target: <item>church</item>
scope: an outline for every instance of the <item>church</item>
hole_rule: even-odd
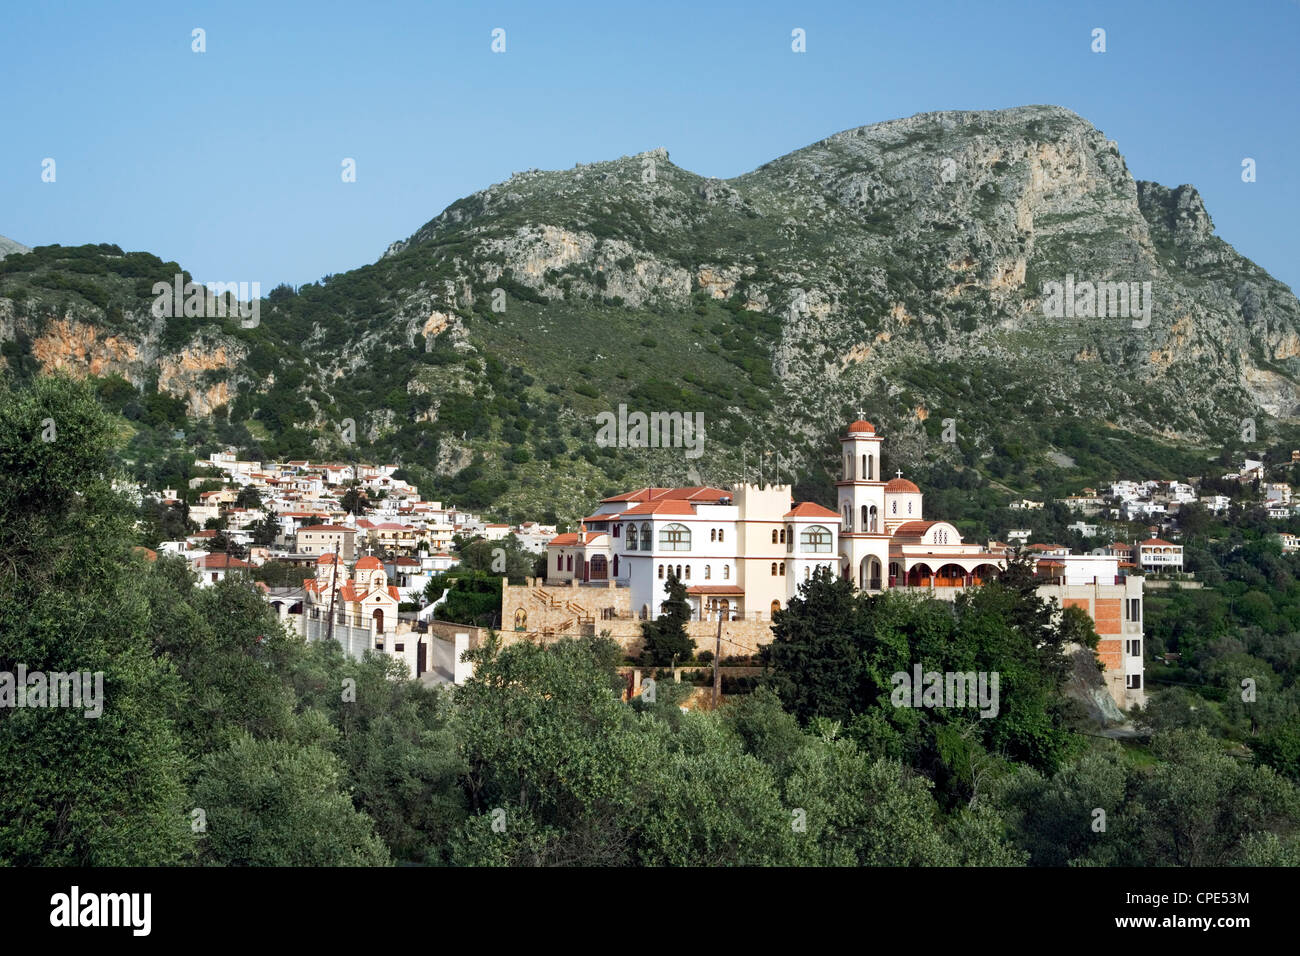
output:
[[[852,422],[842,439],[843,458],[838,490],[838,513],[814,502],[794,502],[791,486],[741,483],[726,489],[710,487],[646,488],[604,499],[594,513],[583,519],[577,532],[560,535],[548,542],[547,582],[558,584],[611,582],[631,589],[631,605],[643,617],[657,616],[670,572],[684,582],[696,620],[770,620],[772,613],[785,605],[818,567],[825,567],[854,582],[860,590],[876,592],[889,587],[959,587],[975,585],[997,573],[1005,557],[965,543],[952,523],[924,519],[922,492],[899,474],[886,482],[879,473],[882,441],[869,421]]]

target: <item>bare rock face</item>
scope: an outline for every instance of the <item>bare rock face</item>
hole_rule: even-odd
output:
[[[6,258],[5,256],[17,253],[19,254],[30,252],[30,248],[5,237],[0,235],[0,259]]]
[[[1004,110],[930,112],[841,132],[730,179],[703,177],[675,165],[663,148],[560,170],[528,170],[457,201],[367,267],[322,282],[278,311],[275,292],[265,300],[259,335],[204,326],[180,344],[138,307],[33,305],[34,283],[0,272],[0,361],[29,347],[40,368],[121,374],[139,384],[157,367],[161,389],[185,397],[195,415],[228,403],[258,410],[274,382],[300,381],[284,404],[343,405],[376,436],[412,426],[405,437],[431,471],[450,475],[476,460],[488,481],[508,444],[520,469],[570,456],[569,475],[585,468],[589,487],[555,491],[580,502],[608,484],[637,478],[608,470],[616,458],[573,455],[594,404],[641,394],[658,400],[708,403],[721,471],[700,478],[735,480],[746,443],[772,442],[792,449],[787,469],[823,468],[813,449],[850,409],[891,426],[891,455],[936,457],[935,422],[958,413],[963,437],[1080,414],[1108,428],[1208,444],[1249,415],[1300,419],[1300,305],[1292,291],[1219,239],[1197,190],[1134,180],[1116,143],[1077,114],[1053,105]],[[643,483],[676,481],[644,455]],[[1065,290],[1090,290],[1066,311],[1057,308]],[[473,410],[492,418],[476,445]],[[504,397],[503,367],[523,391]],[[60,275],[54,301],[78,283]]]

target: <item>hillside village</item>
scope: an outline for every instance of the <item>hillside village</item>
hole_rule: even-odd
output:
[[[1099,649],[1110,697],[1121,710],[1146,700],[1142,674],[1142,589],[1172,578],[1189,587],[1201,586],[1185,567],[1182,523],[1193,507],[1220,516],[1231,507],[1258,506],[1272,519],[1291,518],[1299,507],[1287,482],[1268,481],[1264,462],[1252,459],[1216,480],[1119,480],[1054,501],[1077,519],[1065,527],[1091,548],[1035,540],[1030,528],[1008,528],[1002,540],[966,544],[954,524],[922,518],[922,491],[900,473],[889,479],[879,473],[882,440],[870,423],[858,420],[845,433],[839,511],[793,499],[789,485],[740,484],[729,488],[646,488],[606,498],[569,533],[530,520],[509,526],[424,498],[389,465],[300,460],[269,462],[239,460],[232,449],[195,461],[198,504],[185,506],[171,487],[149,496],[162,508],[178,508],[203,529],[159,544],[158,551],[188,560],[202,587],[274,563],[301,568],[291,584],[257,584],[282,621],[309,640],[337,639],[354,658],[372,650],[401,659],[412,675],[435,681],[466,679],[460,655],[486,638],[487,630],[468,621],[444,621],[428,585],[461,562],[457,544],[505,541],[545,559],[545,572],[515,582],[502,577],[497,625],[507,643],[607,633],[635,660],[641,649],[641,623],[656,618],[674,577],[686,585],[691,619],[686,628],[701,649],[725,629],[730,660],[751,664],[771,637],[773,619],[818,567],[826,567],[870,594],[891,588],[919,590],[947,600],[995,575],[1015,552],[1030,556],[1046,594],[1088,611],[1104,641]],[[1011,512],[1041,512],[1045,503],[1026,499],[1010,503]],[[1282,532],[1283,550],[1297,550],[1296,536]]]

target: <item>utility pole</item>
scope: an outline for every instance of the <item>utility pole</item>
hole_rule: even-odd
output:
[[[722,613],[720,608],[717,612],[718,616],[714,660],[713,689],[713,702],[712,706],[715,711],[718,707],[720,694],[720,664],[722,621]]]
[[[328,640],[333,640],[335,599],[337,592],[337,572],[339,541],[340,540],[336,539],[336,545],[333,557],[334,558],[330,580],[331,584],[331,595],[329,615],[328,634]]]

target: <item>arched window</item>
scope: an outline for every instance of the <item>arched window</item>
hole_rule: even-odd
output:
[[[725,529],[718,529],[718,541],[721,542],[724,540]]]
[[[573,570],[573,556],[571,553],[567,558],[567,571],[572,572]]]
[[[891,512],[895,514],[897,513],[897,501],[895,500],[891,502]]]
[[[637,550],[638,541],[637,536],[637,530],[635,524],[627,524],[626,548],[629,552]]]
[[[771,576],[777,576],[777,563],[772,561],[771,568]]]
[[[823,526],[811,526],[800,533],[800,550],[805,552],[824,553],[830,553],[832,544],[832,536],[828,529]]]
[[[874,456],[868,456],[867,463],[867,480],[874,480]]]
[[[804,580],[807,581],[810,579],[810,575],[811,569],[807,566],[805,567]]]
[[[773,616],[780,610],[780,600],[772,600],[770,608],[770,615]]]
[[[647,522],[642,524],[640,534],[640,549],[644,551],[652,551],[651,525]]]
[[[870,480],[870,473],[868,469],[868,456],[864,453],[862,456],[862,472],[865,479]]]
[[[723,564],[723,580],[729,580],[729,564]]]
[[[850,505],[845,503],[843,507],[842,523],[843,523],[843,530],[850,532],[852,531],[852,510]]]
[[[706,564],[704,567],[704,579],[708,581],[711,577],[711,566]]]
[[[691,568],[688,564],[685,568],[685,580],[689,581],[691,578]]]
[[[909,501],[907,506],[907,510],[909,515],[913,512],[913,502]]]
[[[660,564],[658,567],[658,579],[664,579],[665,574],[664,573],[664,565]]]
[[[680,581],[682,578],[682,565],[677,565],[675,573],[675,577]]]
[[[613,561],[613,575],[616,579],[618,577],[619,569],[619,556],[614,554]]]
[[[686,526],[678,523],[674,523],[661,528],[659,535],[659,545],[661,550],[672,551],[690,551],[690,531]]]
[[[862,527],[868,530],[869,522],[869,511],[868,506],[864,504],[861,508]]]
[[[869,532],[873,533],[877,532],[877,520],[878,516],[877,509],[873,504],[870,508],[868,516]]]
[[[710,538],[711,542],[716,541],[717,534],[716,529],[710,529]]]
[[[780,575],[784,576],[786,572],[785,562],[780,562]]]
[[[786,543],[786,533],[785,529],[781,529],[779,533],[779,543]]]
[[[773,528],[772,533],[772,543],[774,544],[778,543],[778,530]]]

